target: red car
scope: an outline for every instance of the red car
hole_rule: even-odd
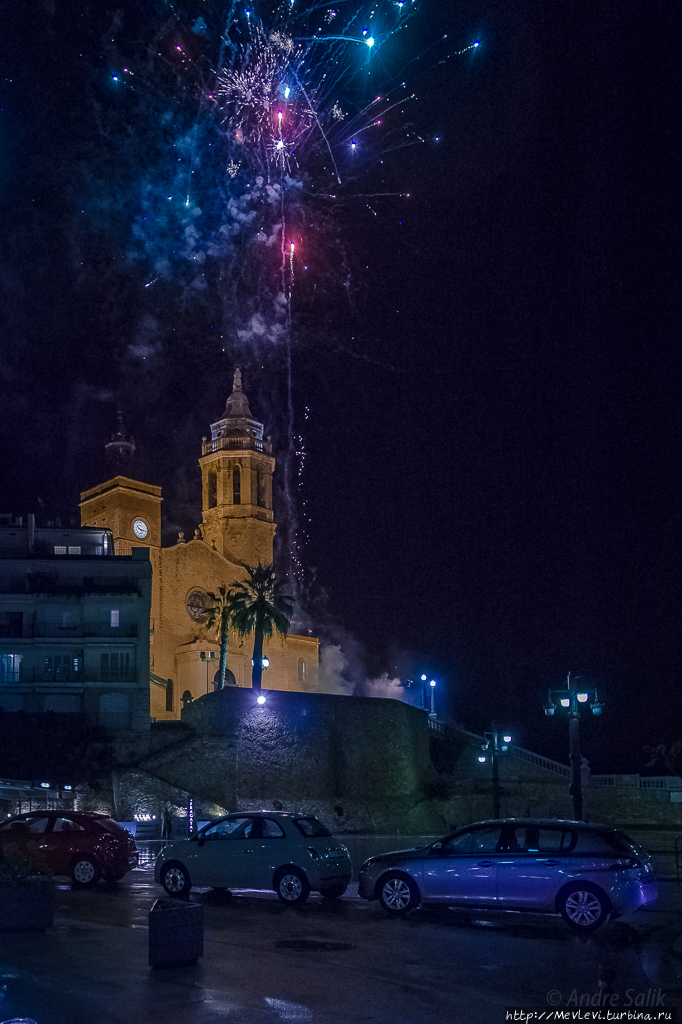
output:
[[[138,864],[138,853],[133,836],[117,823],[105,815],[65,811],[37,811],[17,816],[0,823],[0,858],[5,854],[25,855],[46,864],[53,873],[70,875],[75,887],[93,886],[101,876],[107,882],[116,882]]]

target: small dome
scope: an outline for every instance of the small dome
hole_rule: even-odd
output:
[[[253,419],[249,406],[247,397],[242,390],[242,381],[240,369],[236,366],[233,382],[233,390],[230,396],[228,397],[222,418],[242,418]]]

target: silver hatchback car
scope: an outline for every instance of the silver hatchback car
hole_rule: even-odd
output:
[[[535,913],[560,913],[567,923],[581,933],[596,930],[611,916],[620,916],[656,899],[659,891],[649,855],[623,833],[614,827],[571,821],[522,818],[474,823],[422,848],[380,855],[364,861],[359,874],[359,895],[368,900],[378,899],[389,914],[404,914],[424,900],[464,908],[528,911]]]
[[[234,888],[274,890],[282,901],[289,904],[302,903],[313,889],[328,898],[337,898],[343,895],[352,877],[352,866],[348,852],[318,819],[311,815],[262,811],[245,811],[228,815],[203,827],[190,838],[172,842],[161,850],[155,862],[155,879],[170,895],[187,894],[193,885],[223,890]]]

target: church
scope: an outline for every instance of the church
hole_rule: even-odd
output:
[[[211,425],[211,439],[203,438],[200,462],[202,478],[202,522],[191,540],[180,534],[175,545],[161,546],[161,488],[120,475],[81,493],[81,526],[111,530],[116,555],[130,555],[134,547],[148,548],[152,569],[150,633],[150,716],[157,721],[179,719],[182,708],[213,689],[218,677],[219,647],[214,630],[206,628],[209,592],[216,593],[221,585],[230,587],[247,576],[243,566],[272,563],[276,527],[272,503],[272,482],[275,465],[270,439],[263,436],[264,425],[253,417],[238,368],[234,372],[233,388],[221,417]],[[319,640],[310,636],[276,634],[264,643],[264,654],[269,662],[262,681],[263,689],[284,690],[309,689],[318,672]],[[251,687],[253,637],[240,638],[230,631],[227,661],[226,684],[239,687]],[[123,450],[128,443],[123,432],[113,437],[112,444]]]

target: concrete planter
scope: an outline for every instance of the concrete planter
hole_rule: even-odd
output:
[[[50,882],[42,883],[5,886],[0,886],[0,931],[43,931],[53,925],[54,916],[53,909],[53,890]]]
[[[156,968],[173,967],[196,962],[199,957],[203,955],[203,905],[176,899],[158,899],[149,912],[149,965]]]

